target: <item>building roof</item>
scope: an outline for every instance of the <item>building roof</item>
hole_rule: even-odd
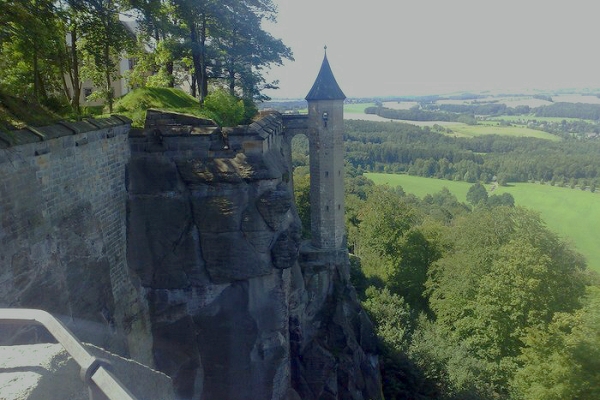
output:
[[[326,51],[325,53],[321,68],[315,81],[311,89],[305,98],[307,101],[314,100],[344,100],[346,97],[340,88],[334,76],[328,61]]]

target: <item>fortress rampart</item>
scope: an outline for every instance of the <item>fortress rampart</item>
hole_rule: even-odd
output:
[[[184,115],[150,110],[144,130],[130,132],[130,121],[120,118],[62,124],[0,137],[0,306],[40,308],[59,316],[80,339],[134,359],[170,375],[179,398],[233,399],[344,398],[378,398],[380,378],[372,328],[349,282],[346,249],[322,249],[300,242],[300,229],[292,192],[291,138],[297,133],[307,133],[307,117],[267,114],[248,126],[221,128],[210,121]],[[0,332],[0,341],[24,344],[40,338],[19,329]]]
[[[127,274],[126,253],[126,200],[125,171],[130,155],[128,140],[130,121],[120,116],[105,119],[63,123],[41,128],[30,128],[8,134],[0,133],[0,267],[0,306],[40,308],[61,316],[82,340],[93,342],[120,353],[126,353],[127,345],[123,330],[117,335],[111,334],[127,316],[135,301],[135,292]],[[117,297],[129,310],[117,306]]]

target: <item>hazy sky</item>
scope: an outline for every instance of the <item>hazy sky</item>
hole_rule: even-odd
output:
[[[266,92],[272,97],[303,97],[308,93],[321,64],[324,44],[328,47],[328,58],[339,85],[348,97],[425,94],[441,94],[463,89],[509,89],[571,87],[600,87],[600,30],[598,4],[592,0],[383,0],[273,0],[279,10],[277,23],[264,28],[293,49],[295,61],[272,69],[268,77],[280,80],[280,90]]]

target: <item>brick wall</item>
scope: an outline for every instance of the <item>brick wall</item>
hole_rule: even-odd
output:
[[[123,323],[137,299],[128,275],[126,257],[126,202],[125,171],[130,155],[128,140],[130,121],[113,117],[108,119],[73,123],[68,123],[0,135],[0,307],[22,307],[41,308],[63,317],[80,338],[123,353],[127,351],[126,338],[121,328],[120,336],[114,333]]]

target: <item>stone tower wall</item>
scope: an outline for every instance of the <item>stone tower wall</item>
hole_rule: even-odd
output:
[[[343,133],[343,100],[319,100],[317,101],[309,101],[308,128],[310,155],[310,165],[311,187],[310,199],[311,203],[311,223],[312,243],[316,248],[331,249],[338,249],[343,247],[345,239],[344,200],[344,156]],[[327,121],[323,117],[323,113],[327,113]]]

